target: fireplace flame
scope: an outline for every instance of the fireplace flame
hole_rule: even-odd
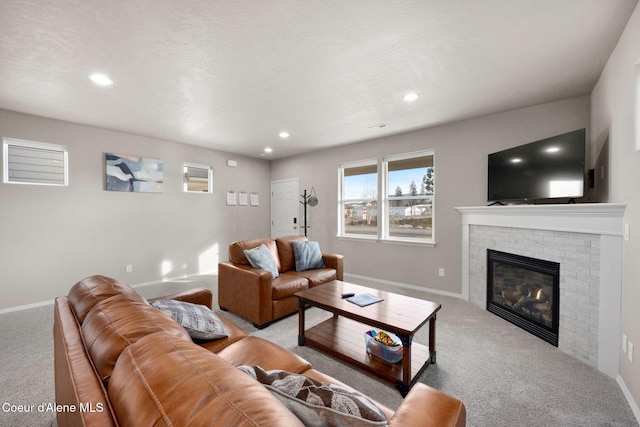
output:
[[[542,288],[529,288],[529,290],[527,294],[527,297],[537,300],[542,300],[546,299],[543,293],[543,292]]]

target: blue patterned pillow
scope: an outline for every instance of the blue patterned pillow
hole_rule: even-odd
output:
[[[261,269],[268,271],[272,273],[273,279],[277,278],[279,274],[277,266],[272,254],[267,247],[263,244],[255,248],[242,251],[253,268]]]
[[[294,252],[296,269],[299,272],[311,269],[320,268],[324,268],[325,266],[319,246],[318,242],[310,241],[298,241],[294,240],[292,243]]]
[[[151,301],[150,305],[169,315],[186,330],[193,339],[208,340],[220,339],[228,336],[228,333],[224,325],[216,315],[207,306],[176,300],[166,299]]]

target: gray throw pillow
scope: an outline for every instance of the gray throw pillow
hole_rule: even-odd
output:
[[[246,365],[238,367],[261,383],[280,401],[307,426],[388,426],[386,416],[374,403],[360,393],[332,384],[327,384],[303,375],[280,370],[274,370],[266,371],[258,366],[251,366]]]
[[[207,306],[203,305],[193,304],[188,302],[168,299],[163,299],[150,302],[151,305],[170,316],[188,332],[192,339],[207,340],[221,339],[229,335],[224,325],[216,315]]]
[[[319,246],[318,242],[312,241],[299,241],[293,240],[292,244],[294,252],[296,271],[300,272],[311,269],[320,268],[325,268],[325,266]]]
[[[255,248],[242,251],[253,268],[265,270],[271,272],[273,279],[277,278],[279,274],[277,266],[275,260],[266,245],[262,244]]]

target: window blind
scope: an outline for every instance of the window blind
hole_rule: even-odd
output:
[[[67,161],[67,147],[58,145],[16,140],[4,138],[4,182],[9,183],[16,183],[50,185],[68,185]]]

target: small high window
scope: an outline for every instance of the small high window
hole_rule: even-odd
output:
[[[8,138],[3,138],[3,183],[68,186],[68,146]]]
[[[183,191],[185,192],[208,193],[213,193],[212,172],[212,166],[192,163],[184,163],[183,168]]]

